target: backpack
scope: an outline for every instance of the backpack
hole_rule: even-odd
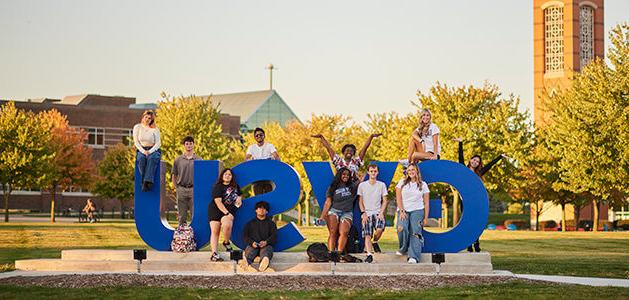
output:
[[[330,260],[329,251],[326,245],[323,243],[317,242],[319,243],[314,243],[308,246],[307,250],[306,251],[309,258],[309,262],[327,262]]]
[[[197,251],[197,245],[194,236],[194,232],[191,226],[185,225],[187,224],[183,224],[178,226],[173,235],[173,239],[171,243],[171,247],[172,251],[177,252],[185,253],[186,252]]]
[[[361,238],[356,227],[352,225],[348,234],[348,238],[347,243],[345,249],[346,253],[361,253],[363,249],[360,245]]]

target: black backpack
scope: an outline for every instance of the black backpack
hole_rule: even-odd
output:
[[[348,234],[348,238],[347,243],[345,249],[346,253],[362,253],[362,249],[363,250],[360,246],[360,242],[361,238],[356,227],[352,225]]]
[[[317,242],[319,243],[314,243],[308,246],[308,247],[306,251],[309,258],[309,262],[328,262],[330,259],[329,255],[329,251],[326,245],[323,243]]]

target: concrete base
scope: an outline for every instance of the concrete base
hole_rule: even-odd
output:
[[[366,263],[309,263],[307,255],[303,252],[280,252],[274,254],[270,267],[278,273],[286,273],[383,274],[491,274],[493,271],[490,253],[445,253],[445,262],[441,264],[432,263],[432,254],[422,254],[419,264],[407,264],[407,256],[399,256],[392,253],[382,253],[374,254],[374,262],[370,264]],[[109,272],[116,273],[137,272],[138,264],[133,258],[133,250],[62,250],[62,259],[40,259],[18,260],[15,264],[17,270],[31,271],[62,272]],[[230,274],[243,273],[234,261],[229,261],[229,253],[225,252],[219,254],[226,261],[220,262],[210,262],[210,251],[184,253],[164,252],[148,250],[147,257],[140,266],[141,272],[158,272],[162,273],[177,272],[198,272],[210,274]],[[364,260],[366,254],[352,254]],[[258,264],[258,258],[254,263],[255,268]]]

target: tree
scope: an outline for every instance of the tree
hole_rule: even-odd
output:
[[[532,135],[528,112],[519,112],[519,98],[513,95],[504,98],[496,85],[487,83],[482,87],[466,86],[454,88],[438,83],[425,94],[418,90],[418,102],[414,104],[420,109],[427,108],[431,110],[434,122],[440,129],[440,142],[442,146],[441,158],[457,161],[457,144],[452,140],[457,137],[464,139],[466,158],[473,154],[479,154],[487,161],[500,154],[505,153],[517,161],[521,160],[527,157],[530,151]],[[489,173],[484,176],[484,183],[490,194],[490,199],[513,200],[509,194],[513,194],[514,188],[522,179],[515,164],[503,162],[492,169]],[[419,122],[419,116],[415,116],[415,122]],[[455,202],[454,211],[458,209]]]
[[[182,154],[183,150],[181,142],[184,137],[189,135],[193,137],[195,141],[194,153],[206,160],[224,160],[230,155],[230,141],[222,132],[222,128],[220,122],[220,108],[211,102],[211,98],[203,98],[194,96],[184,97],[171,97],[162,93],[163,101],[158,102],[156,123],[160,130],[161,136],[161,141],[162,161],[165,161],[171,167],[176,157]],[[170,190],[175,190],[170,179],[166,183]],[[170,171],[167,171],[166,178],[170,178]]]
[[[34,113],[20,110],[16,108],[13,102],[9,102],[0,107],[0,184],[2,187],[5,210],[5,222],[9,222],[9,201],[10,195],[15,188],[23,188],[36,186],[43,174],[45,164],[52,156],[47,150],[45,146],[50,138],[50,135],[46,132],[40,119],[35,117]]]
[[[91,184],[94,165],[91,159],[92,150],[84,145],[86,138],[86,133],[80,130],[78,131],[70,127],[67,118],[54,109],[53,110],[41,112],[37,116],[44,124],[46,131],[50,133],[50,138],[49,142],[45,144],[47,151],[53,155],[45,165],[44,175],[40,184],[43,187],[48,187],[52,195],[51,202],[51,213],[50,211],[51,222],[55,222],[55,211],[56,193],[58,188],[65,189],[75,186],[87,187]]]
[[[93,192],[98,195],[105,198],[109,198],[118,199],[122,209],[125,202],[132,200],[134,195],[134,185],[135,151],[133,147],[126,146],[122,144],[117,145],[108,149],[103,158],[98,165],[98,174],[100,178],[96,183]]]
[[[558,164],[561,171],[561,188],[575,193],[589,193],[596,197],[592,200],[595,211],[593,230],[598,230],[598,211],[599,199],[613,203],[626,202],[628,195],[626,182],[629,182],[629,153],[627,125],[629,121],[629,51],[629,23],[615,26],[611,33],[611,44],[608,57],[611,64],[609,67],[602,59],[595,59],[576,75],[570,87],[552,96],[547,96],[551,114],[548,133],[554,142],[552,149],[561,159]]]

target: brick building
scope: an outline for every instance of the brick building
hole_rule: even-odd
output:
[[[139,122],[143,111],[148,107],[154,107],[154,105],[136,104],[136,98],[117,96],[105,96],[88,94],[73,96],[67,96],[62,99],[30,99],[26,101],[16,101],[15,106],[20,109],[38,112],[54,109],[67,116],[70,126],[82,129],[88,134],[86,144],[93,149],[92,159],[98,161],[102,159],[107,148],[120,143],[128,144],[128,138],[132,136],[132,127]],[[69,208],[79,210],[83,208],[87,198],[94,198],[97,208],[102,208],[106,211],[117,210],[121,209],[118,201],[114,199],[101,199],[93,195],[90,191],[77,188],[57,193],[57,212]],[[13,191],[9,205],[10,209],[26,209],[36,211],[50,211],[51,194],[37,189]],[[240,117],[222,114],[220,121],[224,134],[234,137],[239,137]],[[7,100],[0,100],[0,105],[5,104]],[[134,203],[128,203],[130,207]]]

